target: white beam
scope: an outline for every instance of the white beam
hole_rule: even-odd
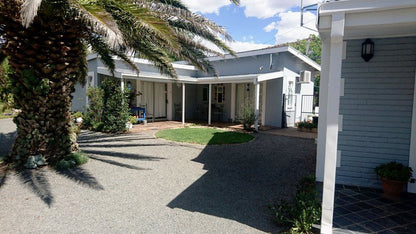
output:
[[[254,81],[255,91],[255,119],[254,126],[256,133],[258,130],[259,117],[259,113],[260,95],[260,83],[259,83],[256,78]]]
[[[141,103],[141,95],[137,95],[137,93],[142,93],[141,90],[141,82],[140,80],[136,80],[136,91],[137,89],[136,94],[136,106],[139,107]]]
[[[410,142],[409,159],[409,166],[416,170],[416,75],[415,73],[414,94],[413,92],[414,97],[413,104],[412,125],[411,130],[411,138]],[[414,183],[408,183],[408,192],[415,193],[416,193],[416,184]],[[413,172],[413,177],[416,177],[416,172]]]
[[[209,84],[208,95],[208,125],[211,125],[211,117],[212,109],[211,105],[212,101],[212,84]]]
[[[173,118],[173,96],[172,87],[172,83],[167,83],[167,118],[168,120],[172,120]]]
[[[341,70],[342,62],[343,40],[345,20],[345,12],[337,12],[332,15],[331,38],[329,64],[329,71],[327,105],[325,112],[322,114],[326,115],[326,125],[325,158],[323,190],[322,208],[321,229],[321,233],[332,234],[333,220],[334,203],[337,155],[338,133],[339,97],[340,99]]]
[[[326,133],[326,127],[327,129],[326,120],[327,116],[322,113],[326,113],[327,108],[328,92],[329,68],[330,46],[330,39],[323,37],[322,36],[321,64],[322,62],[321,79],[319,91],[319,113],[320,111],[318,126],[317,154],[316,169],[316,180],[322,182],[324,178],[324,170]]]
[[[231,109],[230,118],[233,120],[231,121],[235,121],[236,104],[236,85],[237,84],[233,83],[231,85]]]
[[[266,108],[266,93],[267,85],[267,81],[264,81],[262,86],[262,112],[261,123],[263,127],[265,124],[265,118],[266,114],[265,116]]]
[[[121,80],[121,90],[124,91],[124,79],[122,76],[120,80]]]
[[[182,123],[184,126],[185,122],[185,98],[186,100],[185,96],[186,98],[185,93],[185,83],[182,83]]]

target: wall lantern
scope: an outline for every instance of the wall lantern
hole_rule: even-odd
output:
[[[374,42],[370,39],[366,39],[362,44],[361,52],[361,56],[367,63],[374,55]]]
[[[247,83],[246,86],[247,93],[248,92],[250,91],[250,83]]]

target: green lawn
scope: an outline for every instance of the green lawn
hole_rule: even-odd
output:
[[[247,142],[255,138],[249,134],[230,131],[225,131],[220,129],[214,128],[193,128],[185,127],[185,128],[162,130],[156,133],[156,137],[174,141],[182,142],[195,143],[205,145],[225,144],[242,143]]]
[[[4,105],[4,103],[0,102],[0,119],[8,118],[12,118],[16,115],[12,115],[12,111],[11,109],[7,109],[3,110],[4,108],[5,103]]]

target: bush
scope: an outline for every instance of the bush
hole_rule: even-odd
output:
[[[252,105],[246,105],[244,106],[243,107],[243,111],[242,122],[244,130],[249,130],[253,129],[251,127],[254,123],[256,121],[256,117],[254,109]]]
[[[98,131],[102,130],[97,128],[101,125],[102,117],[102,113],[104,106],[103,98],[104,96],[104,90],[98,87],[89,87],[87,90],[87,94],[89,101],[89,106],[85,114],[83,121],[83,125],[92,130]]]
[[[297,189],[297,195],[296,193],[294,204],[291,204],[285,201],[282,201],[275,205],[270,207],[275,222],[280,226],[289,227],[289,233],[312,233],[312,224],[313,224],[319,221],[321,214],[321,204],[317,197],[317,191],[314,176],[307,176],[302,179],[299,183]]]
[[[83,118],[83,113],[79,111],[78,111],[74,113],[73,112],[73,116],[76,120],[76,118]]]
[[[81,152],[75,152],[73,153],[72,153],[68,156],[58,162],[56,166],[57,169],[68,169],[76,167],[76,166],[84,164],[88,162],[88,156]]]
[[[300,121],[302,122],[298,122],[297,125],[298,128],[303,128],[310,129],[317,128],[317,123],[314,123],[310,121]]]
[[[413,177],[412,179],[412,173],[413,171],[411,167],[404,166],[403,164],[395,162],[389,162],[391,163],[383,164],[375,168],[376,173],[379,177],[391,180],[401,181],[413,183],[416,181]]]
[[[137,118],[134,116],[129,116],[128,118],[128,122],[129,122],[133,124],[137,123]]]
[[[127,97],[128,93],[121,89],[120,84],[120,80],[113,77],[107,77],[102,80],[101,86],[104,91],[104,95],[103,99],[104,103],[104,108],[102,117],[102,121],[104,125],[102,129],[103,132],[110,132],[112,133],[126,131],[126,124],[128,120],[129,114],[129,110],[128,106]]]

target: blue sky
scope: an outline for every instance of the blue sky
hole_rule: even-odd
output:
[[[316,32],[300,27],[300,0],[240,0],[240,6],[232,5],[229,0],[181,0],[186,5],[193,11],[203,15],[218,24],[226,28],[227,32],[232,36],[235,41],[228,43],[234,50],[239,51],[257,49],[305,38],[312,34],[316,34]],[[307,12],[304,16],[306,25],[314,28],[316,18],[313,13]],[[304,0],[305,5],[313,4],[318,2],[318,0]]]

